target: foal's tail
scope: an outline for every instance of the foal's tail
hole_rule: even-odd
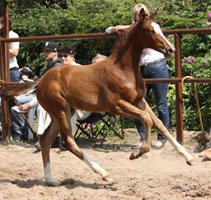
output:
[[[33,89],[35,89],[39,81],[39,79],[35,80],[37,81],[31,82],[15,83],[17,82],[8,83],[4,82],[6,81],[0,80],[0,86],[1,84],[0,91],[0,96],[7,97],[5,98],[10,98],[14,96],[19,96],[17,95],[23,94]]]

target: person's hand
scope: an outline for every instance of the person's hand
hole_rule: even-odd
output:
[[[128,25],[118,25],[114,27],[113,26],[112,31],[113,33],[117,33],[119,36],[123,35],[123,33],[127,31],[130,26]]]

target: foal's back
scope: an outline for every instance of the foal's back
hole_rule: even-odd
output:
[[[44,74],[40,80],[39,84],[37,88],[37,97],[39,101],[49,113],[52,108],[61,104],[65,107],[66,101],[70,104],[70,106],[78,109],[90,111],[106,111],[109,109],[106,106],[105,100],[108,100],[107,96],[111,96],[112,90],[114,90],[115,84],[115,79],[112,81],[111,77],[113,72],[111,65],[107,65],[109,61],[104,61],[89,65],[78,66],[68,65],[59,66],[50,70]]]

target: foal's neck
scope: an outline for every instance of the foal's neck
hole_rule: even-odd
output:
[[[116,65],[117,63],[124,71],[128,72],[130,71],[136,74],[140,71],[139,63],[140,61],[140,56],[143,49],[138,42],[137,36],[138,37],[141,37],[140,32],[138,29],[138,27],[131,27],[121,39],[116,43],[115,48],[112,54],[112,57]],[[136,26],[138,25],[133,25]]]

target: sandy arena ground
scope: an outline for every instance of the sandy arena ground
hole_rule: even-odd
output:
[[[196,143],[192,140],[193,132],[185,132],[185,147],[194,157],[197,164],[194,166],[188,166],[183,158],[175,152],[168,142],[163,149],[159,150],[152,149],[148,154],[134,161],[129,160],[131,150],[131,146],[137,143],[139,137],[134,129],[127,129],[124,141],[117,138],[108,138],[102,148],[97,147],[90,143],[82,144],[79,140],[79,145],[83,151],[100,164],[104,168],[109,171],[115,183],[109,184],[103,181],[100,176],[92,172],[90,168],[69,152],[60,150],[56,148],[51,149],[51,159],[52,173],[56,179],[62,181],[62,185],[57,187],[52,187],[45,184],[44,180],[41,153],[35,152],[35,148],[31,145],[14,145],[4,146],[0,145],[0,199],[3,200],[96,200],[206,200],[211,199],[211,162],[199,157],[199,151]]]

